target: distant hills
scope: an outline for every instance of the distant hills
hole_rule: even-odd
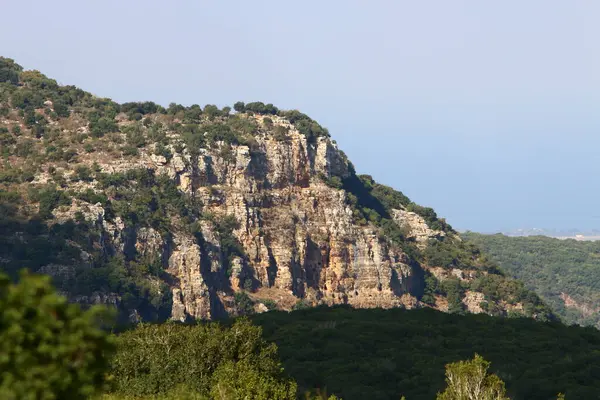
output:
[[[577,240],[600,240],[600,230],[596,229],[583,230],[579,229],[555,229],[533,228],[521,228],[512,230],[499,232],[504,235],[512,237],[535,236],[545,236],[562,239],[566,239],[571,238]],[[493,234],[498,232],[486,232],[486,234]]]
[[[469,232],[461,234],[463,239],[483,249],[504,272],[524,282],[527,288],[534,291],[546,301],[565,322],[600,327],[600,241],[590,241],[566,239],[562,240],[545,236],[511,237],[500,234],[488,235]]]

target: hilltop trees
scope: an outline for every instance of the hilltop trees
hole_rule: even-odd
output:
[[[279,113],[279,109],[272,104],[265,104],[259,101],[245,104],[244,102],[239,101],[234,104],[234,110],[239,113],[249,112],[258,114],[267,115],[275,115]]]
[[[233,109],[237,112],[244,112],[245,110],[245,103],[240,101],[239,101],[235,103]]]
[[[19,81],[19,76],[23,68],[19,65],[15,63],[12,59],[8,58],[0,57],[0,83],[7,82],[16,85]]]

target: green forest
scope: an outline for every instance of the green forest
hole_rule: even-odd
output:
[[[286,370],[298,383],[301,388],[324,387],[346,400],[373,399],[398,399],[402,394],[409,400],[433,399],[444,386],[444,365],[453,361],[468,359],[476,352],[491,362],[491,371],[505,381],[509,397],[514,400],[554,399],[559,392],[565,393],[567,399],[596,399],[600,390],[600,332],[595,329],[564,325],[556,322],[539,322],[524,318],[497,318],[485,315],[460,315],[443,313],[429,309],[407,310],[396,309],[384,310],[380,309],[362,310],[343,307],[298,310],[292,313],[271,312],[257,316],[252,320],[262,327],[266,339],[275,342]]]
[[[0,275],[0,390],[2,399],[79,399],[110,400],[155,399],[330,399],[426,399],[457,400],[465,398],[455,392],[461,387],[451,384],[458,379],[467,385],[476,380],[491,394],[475,398],[480,400],[497,399],[554,399],[562,392],[566,399],[593,399],[600,391],[600,331],[590,327],[566,326],[557,322],[541,322],[526,318],[497,318],[485,315],[448,314],[428,309],[411,310],[355,309],[346,306],[313,308],[289,312],[277,311],[218,322],[139,324],[116,333],[109,310],[96,306],[85,311],[56,293],[47,277],[24,273],[17,284]]]
[[[522,237],[508,237],[500,234],[489,235],[467,232],[462,237],[482,249],[505,272],[522,281],[527,288],[536,292],[568,325],[573,323],[600,327],[600,257],[600,241],[577,241],[572,239],[564,240],[542,236]],[[574,301],[569,308],[565,303],[566,296]]]

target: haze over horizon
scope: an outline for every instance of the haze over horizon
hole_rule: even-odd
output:
[[[60,0],[52,2],[19,1],[2,5],[6,18],[0,26],[0,55],[12,58],[27,69],[37,69],[64,84],[74,84],[101,97],[110,97],[119,102],[149,100],[161,103],[232,105],[236,100],[270,102],[281,108],[297,108],[326,126],[359,171],[406,193],[415,202],[432,207],[456,228],[490,232],[520,228],[585,229],[600,228],[599,193],[600,97],[600,25],[596,24],[600,2],[577,0],[569,2],[550,0],[487,2],[308,1],[291,4],[275,2],[127,1],[84,2]]]

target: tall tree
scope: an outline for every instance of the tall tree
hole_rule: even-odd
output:
[[[499,377],[494,374],[488,374],[488,369],[491,364],[476,353],[472,360],[464,361],[460,361],[446,365],[446,379],[447,387],[444,392],[438,393],[437,400],[510,400],[506,395],[505,384]]]

